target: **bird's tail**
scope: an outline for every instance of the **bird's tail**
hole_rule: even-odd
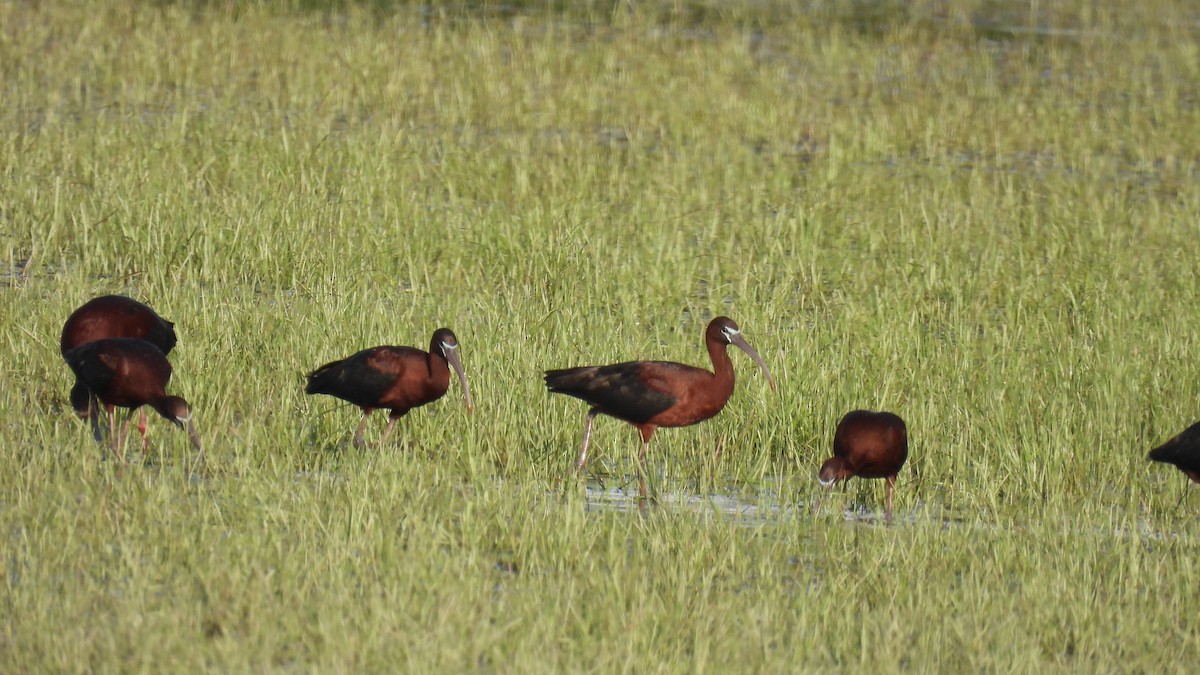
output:
[[[323,366],[313,371],[307,375],[307,381],[305,389],[305,394],[320,394],[327,393],[329,388],[333,383],[336,378],[336,372],[335,367],[342,361],[334,361]]]

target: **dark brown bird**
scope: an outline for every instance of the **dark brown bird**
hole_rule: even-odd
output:
[[[176,344],[174,324],[164,319],[148,306],[130,298],[118,295],[106,295],[92,299],[74,311],[68,318],[63,327],[60,340],[60,352],[65,356],[68,351],[86,343],[107,338],[135,338],[147,341],[154,345],[166,356]],[[99,406],[89,394],[87,387],[78,377],[70,393],[70,401],[78,416],[90,422],[97,441],[100,441]],[[143,450],[149,446],[146,438],[145,415],[143,410],[139,422],[139,429],[143,438]]]
[[[894,487],[898,472],[903,467],[908,455],[907,432],[905,422],[898,416],[889,412],[876,412],[864,410],[854,410],[843,416],[836,429],[833,443],[834,455],[821,466],[818,477],[822,486],[831,487],[839,480],[845,481],[856,476],[862,478],[886,478],[888,486],[886,509],[887,519],[891,521]]]
[[[438,400],[446,393],[449,383],[449,367],[453,366],[462,387],[468,411],[472,411],[472,402],[464,370],[458,355],[458,341],[453,331],[440,327],[432,336],[429,352],[406,346],[378,346],[361,351],[343,359],[326,364],[308,375],[305,393],[310,394],[326,394],[349,402],[363,409],[363,415],[354,437],[354,447],[363,446],[363,432],[369,416],[374,409],[390,409],[389,421],[380,445],[387,441],[397,420],[413,408]]]
[[[200,457],[203,452],[199,436],[195,430],[189,405],[182,397],[166,395],[165,389],[172,374],[172,368],[165,356],[156,346],[144,340],[128,338],[111,338],[91,341],[65,352],[64,358],[79,380],[106,407],[110,420],[110,443],[114,452],[124,462],[124,430],[118,440],[114,407],[130,408],[125,424],[126,431],[133,412],[144,405],[148,405],[173,424],[186,429]]]
[[[1147,457],[1151,460],[1175,465],[1179,469],[1193,481],[1200,484],[1200,423],[1196,423],[1162,445],[1150,451]]]
[[[743,350],[761,367],[773,390],[775,384],[768,368],[756,351],[742,337],[736,323],[728,317],[717,317],[710,322],[705,333],[706,346],[714,367],[714,372],[678,363],[658,361],[636,361],[603,366],[580,367],[545,371],[545,383],[551,393],[561,393],[583,400],[591,406],[586,418],[582,447],[576,467],[581,471],[585,468],[592,423],[596,415],[603,414],[626,421],[638,429],[643,441],[639,457],[639,466],[643,466],[649,441],[658,427],[679,427],[692,425],[712,417],[722,410],[733,391],[735,379],[733,365],[726,348],[731,344]],[[644,499],[647,493],[643,470],[640,479],[640,495]]]

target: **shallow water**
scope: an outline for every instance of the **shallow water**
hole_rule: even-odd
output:
[[[754,520],[758,522],[765,520],[782,520],[789,511],[769,497],[749,497],[744,495],[713,493],[705,495],[697,494],[659,493],[655,508],[686,512],[715,513],[737,519]],[[585,489],[586,510],[592,512],[615,511],[619,512],[634,511],[638,509],[638,490],[624,487],[608,487],[595,483],[589,483]]]
[[[773,491],[766,490],[753,494],[731,490],[703,493],[660,491],[652,509],[684,513],[717,515],[747,525],[782,524],[804,517],[825,519],[839,517],[844,521],[867,524],[886,524],[884,510],[840,495],[823,498],[817,509],[811,499],[787,503]],[[638,491],[632,483],[626,486],[608,486],[591,480],[584,488],[585,507],[588,512],[634,512],[638,510]],[[964,523],[966,519],[952,516],[939,510],[930,511],[925,503],[919,503],[910,510],[894,510],[893,522],[907,522],[938,521],[947,525]]]
[[[1091,537],[1121,541],[1135,539],[1190,542],[1194,537],[1186,532],[1162,529],[1149,517],[1144,516],[1124,524],[1105,525],[1064,519],[1056,525],[1038,521],[1000,523],[983,513],[965,513],[947,508],[935,501],[918,500],[906,509],[895,508],[891,522],[887,519],[882,506],[868,497],[866,501],[838,493],[823,495],[819,505],[814,504],[813,497],[787,502],[779,499],[777,494],[769,490],[751,494],[731,490],[700,493],[660,491],[651,510],[716,516],[746,527],[784,526],[803,519],[828,523],[840,521],[850,524],[868,526],[919,527],[1018,532],[1050,526],[1061,531],[1062,536]],[[635,482],[624,486],[609,486],[590,480],[584,489],[585,509],[591,513],[618,512],[637,512],[639,499]]]

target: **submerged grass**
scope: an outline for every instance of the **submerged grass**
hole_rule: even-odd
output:
[[[0,480],[1,670],[629,671],[1030,670],[1183,671],[1200,657],[1194,495],[1178,472],[1146,463],[1144,452],[1198,418],[1197,342],[1200,84],[1197,11],[1187,2],[1027,4],[1023,3],[517,3],[428,7],[341,3],[0,4],[0,352],[0,457],[9,469]],[[666,503],[643,517],[613,508],[566,478],[582,432],[583,404],[544,393],[541,369],[640,358],[703,363],[702,328],[716,314],[732,315],[778,377],[779,393],[738,353],[739,386],[723,414],[697,427],[660,431],[651,446],[650,475]],[[178,324],[173,391],[191,400],[211,464],[201,476],[186,473],[187,438],[153,419],[147,464],[114,467],[68,410],[69,373],[57,352],[58,330],[73,307],[106,291],[141,298]],[[459,391],[402,419],[395,448],[349,449],[357,410],[301,391],[305,371],[371,344],[424,345],[442,324],[457,332],[478,410],[466,416]],[[894,410],[909,422],[912,454],[897,487],[897,523],[884,528],[875,517],[883,486],[855,484],[813,514],[814,476],[842,412],[859,407]],[[594,471],[609,492],[635,484],[636,435],[626,425],[600,417],[593,434]]]

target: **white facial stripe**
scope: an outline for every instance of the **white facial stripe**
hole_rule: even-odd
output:
[[[176,418],[179,422],[184,423],[190,422],[191,418],[191,414],[187,416],[177,416]]]
[[[457,344],[453,344],[443,341],[441,344],[444,350],[453,350],[457,349]]]
[[[828,480],[818,478],[818,482],[825,487],[829,487],[833,485],[836,481],[836,479],[832,479]]]

